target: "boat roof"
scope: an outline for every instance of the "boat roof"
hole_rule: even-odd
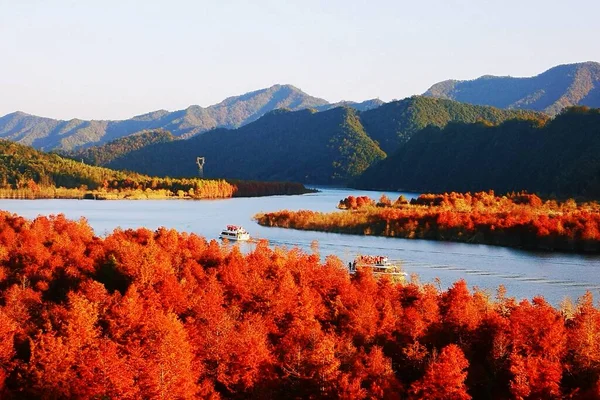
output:
[[[239,230],[244,231],[244,228],[242,226],[234,225],[227,225],[226,228],[226,230],[233,231],[237,231]]]

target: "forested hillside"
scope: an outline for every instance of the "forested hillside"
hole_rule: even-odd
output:
[[[350,108],[337,108],[332,110],[317,112],[307,110],[295,112],[280,110],[272,112],[255,122],[236,130],[215,130],[191,139],[147,147],[109,164],[112,168],[134,170],[152,175],[191,176],[197,175],[196,156],[204,156],[206,160],[204,171],[206,177],[267,180],[286,180],[316,183],[340,183],[358,175],[375,161],[383,159],[385,155],[364,131],[356,111]]]
[[[491,107],[475,106],[454,101],[418,96],[414,96],[403,100],[387,103],[379,107],[360,114],[360,119],[368,135],[379,144],[382,150],[388,154],[397,150],[400,146],[410,139],[415,132],[430,125],[442,127],[451,122],[458,122],[471,123],[479,121],[486,121],[495,125],[509,119],[531,119],[544,118],[539,113],[519,110],[504,110]]]
[[[4,188],[25,188],[33,182],[37,185],[76,188],[84,185],[90,188],[102,187],[105,181],[117,180],[122,181],[129,177],[137,178],[142,175],[135,173],[129,174],[104,168],[87,165],[81,162],[65,158],[55,154],[43,153],[28,146],[24,146],[10,141],[0,140],[0,185]]]
[[[365,172],[353,185],[360,188],[383,189],[393,189],[440,192],[453,191],[466,192],[492,189],[500,193],[525,190],[533,192],[563,196],[573,196],[600,197],[600,109],[572,108],[565,111],[550,121],[509,121],[495,127],[484,123],[471,124],[453,123],[444,128],[429,127],[419,132],[394,154]]]
[[[125,157],[132,152],[153,144],[160,143],[171,142],[178,139],[169,132],[161,129],[149,131],[144,131],[109,142],[101,146],[94,146],[60,153],[76,160],[81,160],[87,164],[101,166],[106,166],[116,159]]]
[[[550,115],[555,115],[567,106],[582,105],[592,107],[600,107],[600,63],[594,62],[583,63],[562,65],[554,67],[545,72],[533,77],[523,78],[488,76],[483,76],[477,79],[467,81],[447,80],[434,85],[423,95],[428,96],[454,100],[467,103],[485,105],[511,109],[526,109],[542,111]]]
[[[138,173],[118,171],[101,167],[92,166],[53,154],[48,154],[10,141],[0,140],[0,197],[21,198],[85,197],[110,199],[119,198],[167,198],[172,197],[200,199],[205,198],[218,198],[283,194],[300,194],[308,191],[303,185],[283,182],[257,182],[214,180],[193,178],[179,179],[146,176]],[[61,189],[74,189],[70,191]]]

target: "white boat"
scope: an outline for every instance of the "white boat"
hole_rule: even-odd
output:
[[[348,264],[350,273],[354,273],[358,269],[370,269],[374,275],[381,276],[383,275],[401,277],[406,277],[407,275],[398,264],[391,263],[387,257],[383,256],[360,255],[355,258],[353,262]]]
[[[227,225],[226,229],[221,232],[219,237],[222,239],[227,239],[233,241],[247,241],[251,238],[249,234],[243,227],[234,225]]]

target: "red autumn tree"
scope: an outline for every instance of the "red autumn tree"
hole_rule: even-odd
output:
[[[416,399],[463,400],[471,399],[471,397],[467,392],[465,381],[467,375],[466,370],[469,364],[462,351],[457,345],[451,344],[442,349],[440,355],[431,362],[427,368],[425,375],[419,380],[412,384],[410,390],[410,397]]]

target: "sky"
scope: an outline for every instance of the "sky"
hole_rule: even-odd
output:
[[[159,109],[173,111],[193,105],[208,106],[229,97],[278,84],[291,84],[312,95],[329,101],[379,99],[386,101],[423,93],[434,83],[448,79],[473,79],[483,75],[534,76],[558,64],[600,60],[599,25],[600,1],[510,0],[499,1],[431,0],[412,1],[392,0],[355,0],[251,1],[224,0],[212,1],[154,0],[134,1],[0,0],[0,116],[16,111],[60,119],[123,119]]]

